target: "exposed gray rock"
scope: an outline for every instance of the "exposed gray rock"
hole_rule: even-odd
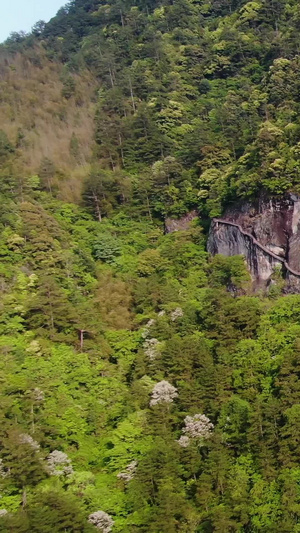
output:
[[[216,219],[212,222],[208,242],[208,251],[213,254],[222,254],[227,256],[238,255],[243,255],[256,286],[267,285],[271,282],[272,276],[276,267],[280,268],[286,280],[286,292],[300,292],[300,197],[291,194],[279,200],[261,198],[254,204],[243,202],[226,211],[222,219]]]
[[[220,254],[227,256],[240,255],[244,256],[251,274],[253,281],[261,281],[266,283],[270,280],[276,266],[282,269],[283,263],[282,259],[258,244],[255,238],[246,232],[244,232],[240,226],[230,222],[214,220],[211,225],[207,246],[208,251],[213,255]]]
[[[300,270],[300,228],[299,224],[300,220],[300,198],[293,194],[289,194],[284,197],[279,199],[277,198],[269,199],[263,196],[259,197],[255,203],[241,202],[233,207],[226,210],[222,219],[228,220],[240,225],[244,230],[252,235],[261,244],[277,255],[282,256],[288,263],[292,269]]]
[[[183,231],[189,229],[190,226],[192,221],[198,217],[198,213],[195,209],[179,219],[167,218],[165,220],[165,233],[172,233],[176,231]]]

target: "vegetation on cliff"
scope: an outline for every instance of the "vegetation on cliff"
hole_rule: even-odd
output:
[[[264,0],[260,2],[177,0],[173,3],[73,0],[49,24],[37,23],[30,36],[15,34],[1,47],[0,216],[0,382],[0,531],[17,533],[78,532],[210,533],[215,532],[298,532],[300,516],[300,377],[300,295],[280,296],[280,286],[273,286],[267,296],[251,294],[249,277],[241,257],[208,257],[203,230],[196,220],[187,230],[164,235],[164,216],[179,216],[196,207],[203,216],[219,214],[224,205],[240,196],[252,196],[262,189],[276,195],[299,186],[299,158],[298,5],[293,1]]]

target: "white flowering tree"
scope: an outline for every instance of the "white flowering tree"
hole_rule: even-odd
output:
[[[28,434],[20,434],[19,437],[19,442],[22,444],[27,444],[37,451],[40,449],[40,445]]]
[[[190,438],[188,436],[184,435],[183,435],[177,440],[179,441],[177,441],[180,446],[184,448],[188,447],[190,443]]]
[[[202,439],[208,439],[211,435],[214,426],[206,415],[202,414],[196,414],[193,416],[186,416],[184,421],[185,423],[185,427],[183,431],[189,438]]]
[[[111,516],[103,511],[99,510],[89,515],[88,521],[92,524],[103,533],[110,533],[114,524],[114,522]]]
[[[65,475],[66,476],[73,474],[73,468],[70,460],[64,452],[57,450],[52,451],[47,458],[48,471],[50,475],[57,476]]]
[[[44,401],[45,397],[45,393],[39,388],[35,388],[34,390],[33,388],[32,394],[33,398],[36,402],[40,402]]]
[[[125,481],[126,483],[132,480],[133,479],[136,472],[137,464],[138,464],[137,461],[132,461],[126,468],[125,470],[117,474],[118,479],[121,479]]]
[[[170,317],[171,317],[171,321],[173,321],[173,322],[182,317],[183,317],[183,312],[182,308],[178,307],[172,311]]]
[[[214,426],[213,424],[207,416],[203,414],[196,414],[193,416],[186,416],[184,422],[185,422],[185,426],[183,430],[184,435],[181,436],[177,442],[180,446],[185,447],[189,445],[191,440],[199,440],[201,441],[209,439],[212,433]]]
[[[144,328],[142,334],[142,336],[145,340],[150,334],[150,330],[153,325],[155,325],[155,319],[150,319]]]
[[[155,338],[150,338],[145,341],[143,345],[144,350],[146,355],[150,360],[154,360],[160,353],[160,352],[159,348],[161,343]]]
[[[162,380],[162,381],[156,384],[153,389],[150,402],[150,407],[161,403],[172,403],[178,395],[177,389],[168,382],[166,380]]]

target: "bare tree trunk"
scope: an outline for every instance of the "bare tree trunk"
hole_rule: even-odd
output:
[[[102,222],[102,217],[99,202],[99,200],[96,194],[93,191],[93,199],[95,203],[95,207],[97,215],[99,222]]]
[[[27,504],[27,494],[26,487],[23,487],[22,502],[22,507],[25,508]]]
[[[132,85],[130,76],[127,78],[129,79],[129,83],[131,98],[133,109],[134,113],[136,112],[136,108],[134,98]]]
[[[83,351],[84,343],[84,332],[86,331],[81,329],[80,332],[80,347],[81,351]]]
[[[31,415],[32,421],[31,425],[32,433],[36,432],[35,431],[35,427],[34,414],[34,404],[32,401],[31,408]]]

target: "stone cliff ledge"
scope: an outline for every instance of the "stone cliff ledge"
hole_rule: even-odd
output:
[[[276,267],[280,268],[287,283],[288,290],[294,292],[300,292],[300,199],[292,194],[281,200],[259,200],[256,206],[245,203],[227,211],[222,219],[213,219],[210,230],[207,247],[210,254],[222,254],[226,256],[243,255],[246,261],[253,280],[258,285],[267,285],[271,282],[272,276]]]

